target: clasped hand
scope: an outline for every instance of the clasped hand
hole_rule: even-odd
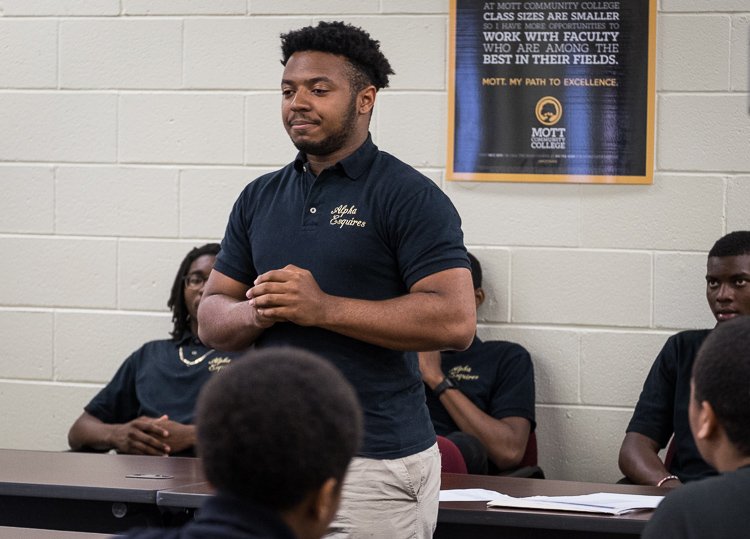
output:
[[[262,327],[268,328],[275,323],[288,321],[303,326],[320,326],[330,297],[323,293],[310,272],[293,265],[288,265],[282,269],[270,271],[258,276],[254,282],[254,286],[247,291],[250,306],[254,309],[256,321]]]
[[[112,437],[112,444],[119,452],[133,454],[163,456],[181,451],[195,445],[193,431],[194,427],[178,423],[169,419],[167,415],[156,418],[142,416],[118,426]]]

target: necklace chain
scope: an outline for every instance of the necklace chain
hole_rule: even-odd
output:
[[[199,357],[194,360],[188,360],[184,358],[183,352],[183,348],[181,345],[179,348],[179,358],[185,365],[189,366],[193,366],[201,362],[210,354],[215,351],[215,349],[211,349],[203,355]]]

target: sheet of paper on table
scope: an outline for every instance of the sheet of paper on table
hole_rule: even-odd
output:
[[[586,512],[619,515],[642,509],[654,509],[664,497],[662,496],[637,495],[608,493],[601,493],[573,496],[537,496],[522,498],[512,497],[498,492],[481,489],[458,489],[440,491],[440,501],[488,501],[488,507],[509,507],[526,509]]]

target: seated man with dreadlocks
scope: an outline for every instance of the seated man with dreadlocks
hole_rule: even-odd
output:
[[[193,423],[194,410],[199,392],[212,373],[219,370],[240,353],[229,354],[207,348],[198,338],[197,310],[203,294],[204,285],[214,265],[220,245],[213,243],[192,249],[183,261],[176,276],[168,303],[174,324],[171,339],[149,342],[126,359],[113,378],[89,403],[69,431],[68,439],[71,449],[114,450],[128,454],[194,456],[195,430]]]

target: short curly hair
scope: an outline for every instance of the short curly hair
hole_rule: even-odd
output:
[[[310,352],[290,347],[273,347],[249,352],[212,376],[201,391],[196,408],[197,451],[202,460],[206,477],[217,489],[278,511],[290,509],[299,505],[309,493],[316,491],[331,477],[341,483],[349,463],[362,441],[363,419],[355,390],[331,363]]]
[[[357,93],[369,85],[373,85],[379,90],[388,86],[390,77],[394,72],[389,62],[380,50],[379,41],[372,39],[368,33],[361,28],[338,21],[330,22],[320,21],[317,26],[309,26],[281,35],[282,65],[286,66],[289,59],[294,53],[304,51],[318,51],[345,57],[353,68],[350,77],[352,92]]]
[[[750,231],[735,231],[725,235],[716,242],[708,254],[709,257],[718,257],[722,258],[726,257],[746,255],[750,254]]]
[[[743,455],[750,456],[750,316],[741,316],[720,324],[712,330],[699,349],[692,371],[692,378],[694,386],[694,398],[699,403],[703,401],[709,402],[729,439]]]

